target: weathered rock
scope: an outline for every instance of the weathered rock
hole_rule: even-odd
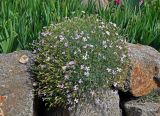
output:
[[[129,57],[131,63],[129,79],[130,81],[130,92],[135,96],[141,96],[146,95],[152,91],[154,89],[156,89],[160,87],[160,82],[155,79],[156,78],[158,79],[160,76],[160,53],[153,48],[152,47],[136,44],[127,44],[128,47]]]
[[[29,73],[27,69],[30,63],[30,58],[28,62],[28,57],[31,57],[30,53],[26,51],[19,51],[21,52],[16,52],[8,54],[1,54],[0,57],[0,116],[33,116],[33,100],[32,87]],[[141,45],[127,44],[131,65],[129,70],[130,74],[128,77],[129,81],[130,92],[135,96],[141,96],[146,95],[154,89],[160,88],[160,53],[154,49],[148,46]],[[90,102],[82,103],[82,105],[78,105],[74,112],[70,112],[70,116],[121,116],[121,111],[119,107],[119,96],[111,90],[106,90],[100,98],[100,102],[98,103],[94,101]],[[129,102],[125,104],[125,109],[127,116],[152,116],[152,114],[159,116],[160,108],[159,103],[137,103]],[[63,111],[61,114],[62,110],[58,112],[54,111],[46,112],[45,116],[53,116],[54,113],[58,116],[65,116],[67,113],[67,111]]]
[[[117,92],[118,91],[109,90],[108,90],[101,92],[103,93],[100,97],[100,98],[94,101],[92,101],[89,103],[82,103],[82,105],[78,105],[76,111],[71,113],[70,116],[121,116],[121,111],[119,107],[119,96]]]
[[[121,116],[121,109],[119,107],[119,96],[117,92],[118,91],[109,90],[103,91],[103,94],[98,98],[97,99],[97,100],[92,101],[92,96],[91,99],[87,99],[87,101],[82,103],[82,102],[78,104],[79,105],[75,108],[76,109],[72,111],[67,113],[68,112],[64,110],[64,111],[57,109],[59,110],[55,110],[55,109],[49,111],[44,114],[44,116],[55,116],[53,115],[60,116]]]
[[[135,101],[129,101],[131,102],[127,102],[125,105],[125,112],[126,116],[160,116],[160,103],[153,103],[149,102],[151,103],[147,102],[143,103],[138,103]]]
[[[25,60],[27,59],[22,59],[21,56],[25,55],[29,57],[32,55],[29,52],[25,51],[19,51],[21,52],[16,52],[8,54],[0,54],[0,112],[1,116],[33,116],[33,100],[32,87],[29,72],[28,74],[27,68],[29,65],[29,61],[24,63],[20,63],[19,59],[27,61]]]

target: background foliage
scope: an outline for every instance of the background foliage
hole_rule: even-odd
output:
[[[130,0],[127,3],[123,1],[123,5],[115,5],[114,0],[110,0],[112,1],[107,9],[100,8],[98,11],[93,3],[89,3],[88,6],[84,6],[81,4],[81,0],[1,0],[0,3],[0,52],[6,53],[21,49],[28,49],[28,45],[34,40],[39,38],[39,32],[43,29],[41,28],[48,25],[51,23],[55,24],[56,23],[62,21],[65,17],[69,17],[78,16],[80,17],[85,14],[92,15],[90,14],[95,14],[107,21],[111,21],[117,24],[121,29],[121,33],[127,37],[129,42],[135,43],[139,43],[153,46],[158,50],[160,50],[160,11],[159,13],[160,7],[160,0],[145,0],[144,6],[139,6],[137,2],[134,3]]]

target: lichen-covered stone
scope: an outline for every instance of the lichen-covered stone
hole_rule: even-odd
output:
[[[160,87],[160,83],[158,80],[158,79],[160,76],[160,53],[153,48],[152,47],[136,44],[127,44],[128,48],[128,52],[130,61],[131,68],[130,66],[130,74],[128,78],[129,78],[130,82],[130,92],[135,96],[141,96],[149,94],[151,91]]]
[[[146,103],[138,103],[135,101],[132,101],[125,103],[125,112],[126,116],[160,116],[160,103],[144,102]]]
[[[20,63],[19,60],[23,55],[30,57],[31,55],[29,52],[25,51],[19,51],[21,52],[16,52],[8,54],[0,54],[0,112],[1,116],[33,116],[33,100],[32,87],[31,83],[30,76],[27,70],[29,65],[29,61],[24,63]],[[27,60],[25,59],[20,59],[23,60]]]
[[[78,104],[76,108],[73,110],[68,112],[64,110],[59,109],[55,109],[49,110],[50,111],[44,113],[44,116],[56,116],[54,115],[59,116],[119,116],[123,115],[121,113],[121,109],[119,107],[119,96],[117,92],[118,91],[109,90],[105,90],[107,91],[103,91],[101,97],[99,97],[99,100],[94,100],[96,101],[91,100],[92,98],[91,96],[90,99],[86,99],[86,102],[83,101],[83,103]]]
[[[121,110],[119,106],[119,96],[117,92],[118,91],[109,90],[108,90],[101,92],[103,93],[100,97],[98,102],[95,98],[95,101],[92,101],[89,103],[90,102],[86,103],[88,102],[80,104],[79,104],[74,112],[70,113],[70,116],[121,116]]]

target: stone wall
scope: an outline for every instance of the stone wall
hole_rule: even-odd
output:
[[[31,75],[28,70],[30,66],[32,55],[29,51],[23,51],[15,52],[7,54],[0,54],[0,116],[119,116],[123,115],[128,116],[160,116],[160,101],[159,97],[160,93],[160,83],[159,79],[160,75],[160,53],[154,49],[148,46],[141,45],[127,44],[129,58],[130,60],[130,67],[128,70],[128,85],[129,91],[122,96],[120,92],[119,88],[113,88],[118,90],[111,90],[113,89],[103,91],[103,95],[98,101],[81,103],[85,105],[78,105],[74,111],[70,112],[66,110],[60,108],[54,109],[48,111],[43,103],[40,98],[34,98],[33,91]],[[150,94],[154,90],[158,90],[157,94],[159,101],[143,101],[137,102],[140,97]],[[153,95],[150,97],[154,97]],[[130,95],[129,97],[128,92]]]
[[[28,71],[29,63],[29,57],[31,57],[31,53],[26,51],[22,51],[20,52],[16,52],[9,54],[0,54],[0,116],[33,116],[33,95],[32,91],[33,89],[31,84],[30,75]],[[27,56],[27,57],[24,56],[28,55]]]

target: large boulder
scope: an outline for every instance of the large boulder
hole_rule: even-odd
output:
[[[125,103],[125,115],[128,116],[160,116],[160,103],[144,102],[146,103],[138,103],[135,101],[132,101]]]
[[[21,52],[17,52],[6,54],[0,54],[0,116],[33,116],[33,98],[32,87],[30,77],[30,75],[28,71],[29,61],[30,63],[29,58],[31,55],[29,52],[25,51],[19,51]]]
[[[76,112],[72,112],[70,116],[121,116],[121,110],[119,106],[119,96],[117,91],[109,90],[108,90],[101,92],[103,93],[100,97],[89,103],[85,102],[87,103],[82,103],[82,105],[78,105],[76,110],[74,111]]]
[[[130,66],[129,73],[130,71],[128,78],[130,85],[129,83],[130,88],[130,92],[135,96],[143,96],[149,94],[152,90],[157,89],[160,87],[160,53],[153,48],[148,46],[137,44],[127,44],[129,57],[130,61]]]
[[[73,110],[69,112],[66,112],[64,109],[63,111],[60,109],[55,110],[55,109],[45,112],[46,113],[42,116],[56,116],[54,115],[59,116],[121,116],[122,114],[121,115],[121,110],[119,106],[119,96],[117,92],[117,91],[109,90],[102,91],[103,95],[102,93],[101,96],[97,97],[94,101],[92,99],[91,101],[92,97],[90,97],[90,99],[86,99],[85,102],[81,102],[81,103],[77,105],[77,107]]]

